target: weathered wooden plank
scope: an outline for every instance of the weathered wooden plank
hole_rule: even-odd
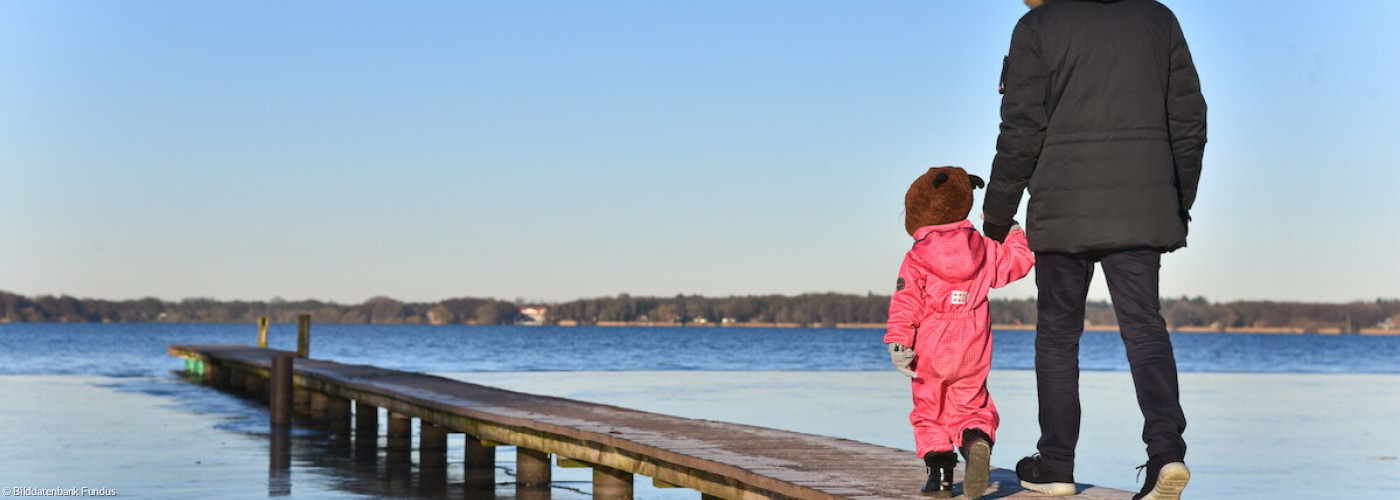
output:
[[[642,474],[662,483],[694,489],[707,498],[893,499],[915,497],[924,480],[924,466],[912,452],[836,438],[715,421],[689,419],[567,399],[519,393],[423,374],[311,359],[297,359],[293,384],[299,389],[379,408],[444,429],[465,433],[481,441],[515,446],[623,474]],[[272,356],[296,353],[242,346],[189,346],[169,346],[170,355],[200,360],[217,370],[266,378]],[[988,494],[1004,498],[1038,495],[1021,490],[1013,472],[996,468]],[[1081,498],[1102,499],[1131,498],[1127,491],[1081,486]]]

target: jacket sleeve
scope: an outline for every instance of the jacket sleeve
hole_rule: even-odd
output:
[[[1202,94],[1198,75],[1188,46],[1177,20],[1173,16],[1172,21],[1170,64],[1167,93],[1167,104],[1168,126],[1176,169],[1181,208],[1188,212],[1194,203],[1201,171],[1204,148],[1207,141],[1207,106]]]
[[[991,288],[1001,288],[1026,276],[1034,265],[1035,260],[1033,251],[1029,247],[1025,231],[1019,227],[1015,227],[1007,236],[1004,242],[999,244],[989,238],[986,243],[994,246],[996,263]]]
[[[1010,225],[1036,166],[1048,121],[1046,98],[1048,82],[1048,70],[1041,59],[1038,35],[1023,19],[1013,30],[1010,49],[1004,63],[1004,75],[1000,130],[996,145],[997,152],[992,164],[991,177],[984,200],[983,211],[987,224]]]
[[[913,347],[916,340],[916,330],[923,315],[924,303],[924,293],[923,286],[925,279],[923,273],[914,262],[912,256],[907,254],[900,269],[896,289],[891,298],[886,334],[884,338],[884,343],[899,343],[907,347]]]

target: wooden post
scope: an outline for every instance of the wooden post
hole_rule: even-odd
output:
[[[268,348],[268,338],[269,318],[266,316],[260,316],[258,319],[258,348]]]
[[[378,435],[379,409],[362,401],[355,401],[355,433],[358,438],[374,440]]]
[[[238,371],[231,371],[228,378],[228,389],[234,392],[241,393],[245,392],[245,378],[243,373]]]
[[[311,318],[310,314],[303,314],[299,316],[298,325],[298,340],[297,349],[298,357],[305,358],[309,357],[309,350]]]
[[[432,470],[436,471],[445,470],[447,462],[447,449],[448,429],[420,420],[419,445],[420,469],[424,471]]]
[[[310,392],[310,409],[311,417],[319,422],[326,421],[328,418],[329,396],[323,393],[317,392]]]
[[[420,442],[419,447],[420,453],[425,452],[444,453],[447,448],[448,429],[431,424],[420,420]]]
[[[389,491],[405,491],[412,486],[412,462],[411,457],[412,441],[412,420],[410,416],[390,411],[388,415],[387,434],[387,441],[385,453],[385,462]]]
[[[373,465],[377,462],[378,454],[379,408],[368,404],[358,399],[355,403],[355,438],[353,442],[353,454],[355,463],[361,465]]]
[[[269,383],[269,401],[271,417],[271,426],[286,426],[291,424],[293,408],[293,390],[292,377],[294,356],[278,356],[272,359],[271,372],[271,379]]]
[[[310,390],[302,388],[293,387],[293,407],[295,413],[303,415],[311,415],[311,395]]]
[[[417,495],[426,498],[446,498],[448,486],[448,461],[447,454],[449,429],[431,424],[427,421],[420,419],[419,444],[419,462],[417,484]]]
[[[552,500],[551,486],[516,486],[514,500]],[[477,497],[488,499],[495,497],[483,497]],[[467,496],[469,500],[475,497]]]
[[[266,388],[267,380],[254,373],[246,373],[244,384],[247,395],[258,398],[266,396]]]
[[[464,459],[465,475],[465,488],[470,489],[494,489],[495,483],[495,447],[488,446],[475,436],[468,434],[465,437],[465,454]]]
[[[411,441],[412,427],[411,417],[390,411],[387,432],[387,449],[390,451],[407,451],[411,449],[412,445]]]
[[[328,428],[334,435],[339,436],[348,437],[351,429],[351,401],[337,396],[327,396],[326,405],[324,411],[324,417]]]
[[[552,480],[552,471],[549,453],[530,449],[523,447],[517,447],[517,462],[516,485],[522,487],[528,487],[547,486]]]
[[[214,373],[214,382],[217,387],[228,390],[233,384],[233,369],[217,364]]]
[[[595,465],[593,465],[593,500],[631,500],[633,496],[633,474],[616,469]]]

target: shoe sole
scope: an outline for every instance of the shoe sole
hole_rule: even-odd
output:
[[[964,495],[970,499],[978,498],[985,494],[990,481],[990,468],[991,446],[985,441],[977,439],[969,447],[964,482]]]
[[[1049,496],[1071,496],[1077,494],[1077,489],[1074,483],[1033,483],[1022,480],[1020,483],[1022,488]]]
[[[1180,500],[1182,492],[1189,482],[1191,473],[1184,463],[1174,462],[1164,465],[1160,471],[1154,488],[1141,498],[1144,500]]]

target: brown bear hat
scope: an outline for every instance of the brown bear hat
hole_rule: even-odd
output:
[[[915,180],[907,192],[905,200],[906,230],[912,236],[919,227],[948,224],[967,219],[973,203],[973,189],[986,187],[981,177],[967,174],[962,168],[951,166],[932,168]]]

